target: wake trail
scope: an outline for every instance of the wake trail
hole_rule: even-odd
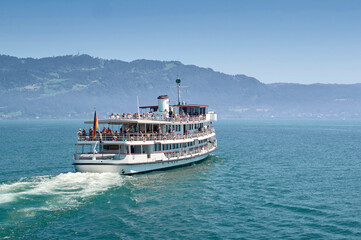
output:
[[[7,210],[9,213],[14,211],[21,212],[53,211],[75,207],[81,205],[88,199],[104,192],[111,188],[122,186],[124,180],[121,175],[114,173],[65,173],[54,176],[41,176],[26,178],[22,178],[15,182],[5,183],[0,184],[0,209]]]

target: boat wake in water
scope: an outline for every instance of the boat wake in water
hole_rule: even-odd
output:
[[[71,209],[85,203],[92,197],[102,193],[111,188],[122,186],[124,178],[118,174],[110,173],[65,173],[54,176],[42,176],[26,178],[22,178],[15,182],[5,182],[0,185],[0,219],[6,220],[13,220],[18,217],[31,217],[42,211],[53,211]]]

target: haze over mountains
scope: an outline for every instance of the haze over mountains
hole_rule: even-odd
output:
[[[211,105],[210,109],[218,113],[220,119],[235,118],[239,119],[256,118],[279,118],[283,119],[304,118],[361,119],[361,84],[342,85],[338,84],[315,84],[309,85],[281,83],[265,84],[254,78],[243,75],[229,75],[193,65],[185,65],[177,61],[165,61],[139,60],[128,62],[95,58],[88,55],[72,55],[37,59],[29,58],[19,58],[10,56],[0,55],[0,119],[41,119],[92,118],[95,105],[100,118],[104,118],[107,114],[129,112],[133,113],[137,111],[136,96],[139,96],[140,105],[157,105],[157,95],[169,94],[172,103],[177,100],[177,90],[168,86],[175,86],[175,80],[178,74],[182,80],[182,84],[191,87],[182,90],[182,99],[188,103],[194,103]]]

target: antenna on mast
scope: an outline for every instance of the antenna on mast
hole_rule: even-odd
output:
[[[189,88],[189,86],[183,86],[179,85],[181,84],[181,78],[180,80],[179,75],[177,75],[177,79],[176,80],[177,86],[171,86],[168,88],[178,88],[178,105],[181,105],[181,100],[180,89],[183,88]]]

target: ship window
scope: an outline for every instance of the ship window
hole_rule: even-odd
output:
[[[154,150],[155,152],[160,151],[161,151],[161,148],[159,143],[158,143],[154,145]]]

